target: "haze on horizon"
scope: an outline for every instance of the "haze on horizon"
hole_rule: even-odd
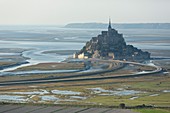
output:
[[[82,23],[89,22],[98,22],[105,23],[107,22],[109,17],[111,18],[113,23],[170,23],[170,0],[0,0],[0,25],[18,25],[16,24],[23,25],[62,25],[70,23],[78,22]]]

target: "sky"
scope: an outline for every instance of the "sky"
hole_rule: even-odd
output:
[[[93,22],[106,23],[108,22],[108,18],[110,17],[112,21],[112,23],[170,23],[170,0],[0,0],[0,25],[64,25],[70,23],[80,23]]]

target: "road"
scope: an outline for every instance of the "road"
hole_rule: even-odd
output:
[[[104,73],[111,72],[122,67],[122,66],[112,69],[108,70],[96,71],[97,72],[82,73],[68,76],[56,77],[46,78],[38,79],[24,80],[10,81],[4,82],[0,82],[0,86],[6,86],[17,85],[34,84],[38,84],[51,83],[68,82],[84,81],[97,80],[108,79],[123,78],[136,77],[140,76],[144,76],[152,74],[158,73],[162,71],[162,68],[158,66],[152,65],[150,66],[156,68],[155,70],[149,72],[141,73],[131,74],[123,75],[107,76],[96,76],[96,75]],[[95,59],[96,61],[113,62],[118,62],[124,64],[131,64],[136,65],[147,66],[149,65],[135,62],[124,61],[116,60],[101,60]],[[94,62],[94,59],[93,60]]]

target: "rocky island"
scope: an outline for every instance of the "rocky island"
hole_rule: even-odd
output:
[[[78,52],[73,55],[73,58],[78,58],[82,59],[91,58],[111,59],[122,60],[145,60],[150,59],[150,54],[149,52],[145,52],[140,49],[137,48],[132,45],[127,45],[124,39],[122,34],[118,33],[119,32],[111,27],[111,22],[109,19],[109,22],[108,31],[103,31],[96,37],[92,37],[92,39],[86,43],[86,45]]]

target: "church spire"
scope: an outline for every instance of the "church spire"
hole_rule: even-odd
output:
[[[109,17],[109,24],[108,29],[109,29],[113,28],[111,26],[111,19]]]

